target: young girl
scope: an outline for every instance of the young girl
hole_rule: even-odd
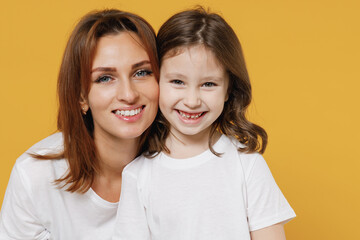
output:
[[[161,62],[160,77],[160,99],[159,104],[161,112],[154,127],[149,146],[148,158],[143,156],[130,163],[123,172],[123,182],[115,233],[115,239],[202,240],[285,239],[283,223],[296,216],[275,182],[267,165],[260,153],[265,151],[267,135],[264,129],[248,121],[245,116],[246,110],[251,100],[251,88],[240,44],[233,30],[219,15],[207,12],[201,8],[176,14],[163,24],[157,36],[159,57]]]

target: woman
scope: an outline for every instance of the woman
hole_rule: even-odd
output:
[[[88,14],[78,23],[69,39],[63,58],[58,81],[59,108],[58,123],[59,133],[54,134],[36,144],[18,159],[13,169],[2,206],[0,222],[0,239],[111,239],[118,201],[121,189],[121,173],[124,167],[140,153],[145,141],[146,131],[156,116],[158,105],[158,64],[154,31],[146,21],[136,15],[116,10],[106,10]]]

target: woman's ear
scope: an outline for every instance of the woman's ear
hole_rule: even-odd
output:
[[[87,115],[86,114],[89,109],[89,106],[87,101],[83,95],[82,93],[80,97],[80,103],[79,101],[81,109],[83,115]]]

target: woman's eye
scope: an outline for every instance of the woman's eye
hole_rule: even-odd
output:
[[[113,79],[109,76],[105,75],[106,76],[101,76],[98,78],[97,79],[95,82],[100,83],[105,83],[110,81]]]
[[[201,86],[207,87],[211,87],[216,86],[216,84],[212,82],[207,82],[205,83]]]
[[[135,74],[136,77],[144,77],[152,74],[153,72],[149,70],[140,70],[139,72],[138,70]]]
[[[171,80],[170,82],[177,85],[184,85],[184,82],[180,80],[176,79],[175,80]]]

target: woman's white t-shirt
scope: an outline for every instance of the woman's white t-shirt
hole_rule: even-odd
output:
[[[18,158],[13,168],[6,192],[1,210],[0,221],[0,239],[43,239],[68,240],[72,239],[81,240],[104,240],[112,238],[118,203],[113,203],[106,201],[100,197],[91,189],[84,194],[74,193],[68,192],[54,184],[54,180],[64,176],[68,169],[67,160],[36,160],[27,153],[36,153],[41,154],[58,152],[63,149],[63,139],[61,133],[57,133],[50,136],[31,147],[28,151]]]

